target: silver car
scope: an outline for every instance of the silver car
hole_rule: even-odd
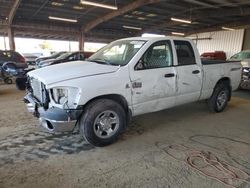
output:
[[[241,61],[242,67],[243,65],[242,74],[242,80],[240,86],[243,89],[250,89],[250,50],[246,50],[242,51],[232,56],[229,60],[232,61]]]

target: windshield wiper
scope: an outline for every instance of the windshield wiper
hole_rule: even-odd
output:
[[[119,66],[120,65],[116,64],[106,61],[102,59],[96,59],[90,60],[92,59],[85,59],[88,61],[97,63],[102,64],[111,65],[115,66]]]
[[[110,64],[110,63],[100,59],[92,60],[87,59],[87,61],[94,62],[101,64]]]

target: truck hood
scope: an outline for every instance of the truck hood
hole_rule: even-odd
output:
[[[50,63],[55,61],[57,59],[48,59],[40,61],[40,63],[38,64]]]
[[[45,84],[47,85],[68,80],[84,77],[97,75],[110,73],[114,72],[118,70],[120,66],[105,65],[92,62],[84,61],[77,61],[73,62],[65,63],[53,65],[39,69],[32,71],[28,73],[28,76],[39,80]]]

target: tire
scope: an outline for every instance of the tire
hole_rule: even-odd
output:
[[[112,100],[108,99],[99,99],[94,101],[87,106],[83,114],[80,119],[79,123],[80,127],[80,134],[84,137],[86,141],[95,146],[101,147],[109,145],[115,142],[118,138],[121,133],[125,130],[127,122],[126,119],[126,115],[124,110],[122,106],[118,103]]]
[[[230,97],[231,90],[229,84],[226,82],[222,82],[217,84],[212,95],[208,101],[208,104],[210,111],[218,113],[223,111],[227,105],[228,101],[229,101]]]

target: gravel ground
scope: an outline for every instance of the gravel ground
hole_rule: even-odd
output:
[[[167,187],[214,188],[226,187],[223,183],[208,177],[189,167],[185,161],[176,160],[168,154],[164,148],[173,144],[181,144],[193,149],[211,152],[221,160],[250,174],[250,91],[236,91],[231,101],[225,112],[217,114],[210,113],[207,108],[205,102],[194,103],[155,113],[139,116],[134,118],[125,134],[121,136],[118,142],[110,146],[102,148],[95,148],[85,142],[76,132],[72,134],[58,134],[54,135],[42,132],[38,129],[38,121],[28,113],[22,99],[25,93],[16,90],[14,85],[0,85],[0,188],[19,187],[49,187],[71,188],[88,187]],[[249,183],[237,182],[235,187],[250,187]]]

